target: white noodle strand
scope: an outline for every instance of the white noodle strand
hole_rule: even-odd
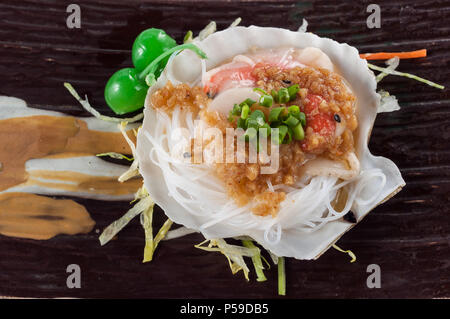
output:
[[[180,128],[186,128],[190,138],[194,137],[197,130],[202,129],[201,124],[197,123],[190,112],[176,107],[173,112],[171,118],[164,113],[157,111],[154,132],[144,132],[152,146],[149,156],[152,162],[160,168],[170,196],[192,215],[205,217],[206,222],[199,227],[202,231],[224,224],[244,231],[258,229],[264,231],[264,240],[269,244],[274,245],[280,241],[284,230],[295,227],[299,227],[305,232],[312,232],[316,231],[331,221],[339,219],[349,212],[353,205],[370,205],[379,201],[380,193],[386,182],[386,177],[380,169],[371,169],[363,171],[356,177],[350,180],[342,181],[335,177],[327,176],[305,176],[295,185],[289,186],[280,184],[276,185],[267,182],[268,190],[273,191],[284,191],[286,195],[286,201],[282,202],[277,216],[258,216],[251,213],[252,203],[239,207],[228,195],[223,183],[212,174],[211,167],[205,164],[195,164],[172,157],[171,151],[177,141],[171,138],[173,131]],[[345,188],[348,195],[346,204],[342,211],[336,211],[332,204],[340,190]],[[370,196],[366,196],[372,189],[376,190]]]

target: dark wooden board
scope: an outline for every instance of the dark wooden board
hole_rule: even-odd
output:
[[[409,50],[428,48],[428,58],[401,62],[400,70],[413,73],[450,87],[450,0],[395,1],[379,0],[382,24],[380,29],[367,29],[366,24],[366,7],[371,1],[211,1],[120,1],[116,0],[76,1],[81,7],[81,29],[67,29],[66,24],[66,6],[73,1],[41,0],[1,0],[0,5],[0,94],[23,98],[32,106],[57,110],[79,115],[85,115],[81,108],[65,90],[62,83],[69,81],[104,113],[109,113],[102,97],[105,80],[117,69],[130,65],[130,48],[135,36],[147,27],[160,27],[180,41],[188,29],[197,32],[211,20],[217,21],[219,28],[226,27],[237,15],[243,18],[243,25],[277,26],[296,30],[304,17],[309,21],[309,31],[353,45],[363,52]],[[339,241],[340,246],[354,251],[359,259],[351,265],[347,256],[332,249],[316,261],[287,260],[287,292],[289,298],[415,298],[450,297],[450,209],[450,94],[448,89],[441,91],[405,78],[387,77],[380,86],[396,95],[402,107],[401,111],[378,116],[370,143],[372,153],[392,158],[400,168],[407,184],[402,192],[376,209],[356,227]],[[242,274],[232,275],[223,256],[198,250],[192,246],[201,241],[201,236],[195,235],[162,243],[153,262],[142,265],[143,233],[138,220],[134,220],[112,243],[100,248],[96,233],[76,236],[60,236],[48,241],[36,241],[0,236],[0,295],[26,297],[201,298],[252,298],[277,297],[276,269],[267,272],[268,282],[244,281]],[[128,203],[75,199],[87,207],[100,230],[128,209]],[[66,266],[73,263],[80,264],[82,273],[82,289],[66,288]],[[382,288],[369,290],[366,285],[366,266],[373,263],[380,265]],[[159,211],[157,223],[164,219]]]

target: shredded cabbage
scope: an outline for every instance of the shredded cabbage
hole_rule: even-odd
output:
[[[180,227],[174,230],[170,230],[164,238],[163,240],[168,240],[182,237],[190,234],[197,233],[197,231],[195,230],[193,230],[183,226]]]
[[[236,26],[239,25],[242,20],[239,16],[238,18],[237,18],[232,22],[228,28],[231,28]]]
[[[284,296],[286,295],[286,282],[285,263],[285,258],[283,257],[278,257],[278,264],[277,262],[278,268],[278,294]]]
[[[344,250],[336,245],[337,244],[333,244],[332,247],[337,250],[344,253],[348,254],[352,259],[351,258],[350,263],[352,263],[356,261],[356,255],[350,250]]]
[[[375,70],[389,74],[394,75],[401,76],[413,79],[439,89],[444,89],[445,87],[441,85],[437,84],[433,82],[417,76],[409,73],[400,72],[386,68],[381,67],[368,63],[368,67],[374,70]]]
[[[270,258],[271,256],[272,261],[274,264],[275,265],[279,264],[278,263],[278,259],[279,257],[274,254],[270,251],[268,251],[269,253]]]
[[[261,253],[257,247],[251,248],[228,244],[224,239],[213,239],[209,240],[206,240],[195,246],[194,247],[207,251],[212,251],[221,252],[227,259],[233,275],[242,270],[247,281],[249,281],[248,275],[250,271],[245,262],[244,257],[253,257]],[[202,246],[207,243],[209,243],[207,246]]]
[[[400,59],[397,56],[386,61],[386,65],[389,66],[385,69],[388,70],[393,71],[398,67]],[[389,74],[388,72],[382,71],[381,73],[377,75],[376,80],[378,82],[380,82],[383,78]]]
[[[140,175],[138,168],[138,163],[136,155],[136,147],[127,134],[125,130],[126,126],[127,126],[127,122],[121,122],[119,125],[119,129],[127,143],[130,147],[134,159],[130,167],[118,178],[119,182],[123,182],[132,178],[136,176]]]
[[[197,36],[194,40],[198,39],[199,40],[203,40],[205,39],[210,35],[217,31],[217,26],[215,21],[211,21],[204,29],[200,31],[198,37]]]
[[[173,224],[173,223],[174,222],[169,219],[166,220],[166,221],[161,227],[154,239],[154,246],[153,250],[155,250],[161,240],[163,240],[166,236],[168,232]]]
[[[303,33],[305,33],[307,30],[308,23],[306,19],[303,18],[302,23],[302,24],[297,31]]]
[[[106,244],[118,233],[135,217],[141,213],[153,207],[154,203],[147,192],[143,186],[137,193],[138,202],[120,218],[112,223],[107,227],[103,231],[99,238],[100,243],[102,246]]]
[[[267,259],[265,257],[261,255],[261,259],[265,262],[269,270],[271,269],[271,266]]]
[[[254,245],[252,240],[242,240],[243,245],[248,248],[254,248],[258,249],[258,253],[254,256],[252,257],[252,261],[254,266],[257,277],[257,281],[262,282],[262,281],[266,281],[267,279],[264,274],[263,270],[265,269],[262,263],[261,254],[260,249],[258,248]]]
[[[183,40],[183,43],[191,43],[193,40],[193,33],[190,29],[186,34]]]
[[[148,196],[149,194],[143,184],[142,187],[138,189],[138,190],[134,195],[134,200],[129,203],[131,204],[139,200]]]
[[[95,117],[99,119],[104,121],[115,122],[121,122],[125,121],[129,123],[133,123],[138,121],[142,119],[144,116],[143,112],[131,118],[118,118],[106,116],[101,114],[91,106],[88,100],[87,96],[86,95],[84,101],[69,82],[64,82],[64,86],[75,99],[81,104],[84,109]]]
[[[397,98],[394,96],[389,94],[389,92],[383,90],[379,90],[378,93],[381,97],[380,105],[377,111],[378,113],[389,112],[400,110],[400,107]]]
[[[140,214],[142,227],[145,233],[145,244],[143,262],[148,262],[152,260],[155,251],[161,240],[167,240],[184,236],[197,231],[183,227],[169,231],[174,223],[168,218],[154,237],[152,227],[154,203],[143,185],[136,193],[133,202],[137,202],[126,214],[107,227],[102,233],[99,238],[101,245],[105,245],[136,216]],[[263,261],[270,267],[269,263],[261,254],[261,250],[255,246],[252,239],[247,237],[234,238],[242,241],[243,246],[229,244],[223,239],[213,239],[204,241],[194,247],[207,251],[221,252],[227,259],[233,275],[242,270],[247,281],[249,280],[249,269],[243,257],[250,257],[254,267],[258,282],[267,280],[264,271]],[[91,107],[87,99],[81,99],[75,90],[69,83],[63,84],[86,110],[99,119],[116,122],[120,122],[119,129],[130,147],[133,157],[128,157],[122,154],[113,152],[97,154],[97,156],[105,156],[132,161],[130,168],[118,178],[121,183],[135,176],[140,175],[136,158],[136,147],[127,134],[125,130],[127,123],[135,122],[143,118],[143,114],[139,114],[131,119],[122,119],[103,116]],[[369,68],[380,71],[376,78],[377,82],[381,81],[386,75],[398,75],[414,79],[440,89],[445,87],[410,74],[395,71],[400,60],[396,57],[385,62],[389,65],[385,69],[368,63]],[[278,295],[286,295],[286,282],[285,257],[279,257],[268,251],[273,263],[278,266]],[[400,109],[396,98],[385,91],[380,90],[381,102],[378,112],[388,112]],[[184,41],[186,43],[204,39],[216,31],[216,23],[212,21],[194,38],[191,30],[186,35]],[[356,255],[350,250],[343,250],[335,244],[331,246],[341,252],[348,254],[351,258],[350,263],[356,262]],[[306,32],[308,24],[305,18],[298,32]],[[237,18],[229,27],[233,27],[241,23],[241,18]]]
[[[390,112],[400,110],[400,107],[398,101],[395,96],[391,96],[388,92],[383,90],[380,90],[376,93],[380,94],[381,98],[380,105],[376,113]],[[400,59],[397,56],[386,61],[387,68],[386,69],[387,71],[383,71],[376,76],[377,83],[381,81],[385,76],[389,75],[389,71],[394,71],[398,67]]]
[[[130,161],[130,162],[135,160],[134,159],[133,157],[128,157],[122,154],[114,152],[107,152],[109,153],[104,153],[96,154],[97,157],[103,157],[107,156],[116,159],[124,159]]]
[[[154,205],[149,206],[144,212],[142,212],[140,221],[145,233],[145,244],[143,258],[143,263],[151,261],[153,257],[153,255],[155,248],[153,237],[153,232],[152,223],[153,219]]]
[[[193,32],[190,30],[187,32],[184,38],[183,43],[190,43],[196,40],[200,40],[200,41],[205,39],[210,35],[216,32],[217,28],[217,25],[215,21],[211,21],[205,28],[200,31],[198,36],[194,38],[193,36]],[[239,16],[230,24],[228,28],[231,28],[236,26],[239,25],[242,20]]]

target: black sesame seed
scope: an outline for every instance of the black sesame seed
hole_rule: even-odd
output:
[[[213,99],[215,96],[215,94],[211,92],[208,91],[206,94],[208,98],[209,98]]]
[[[187,152],[185,152],[184,154],[183,152],[183,157],[186,158],[190,158],[191,157],[191,153]]]
[[[292,83],[290,80],[287,80],[283,79],[282,82],[288,85]]]
[[[341,119],[339,115],[338,114],[334,114],[334,120],[339,123],[341,122]]]
[[[353,212],[349,211],[348,213],[344,215],[343,219],[346,221],[347,221],[351,223],[356,223],[357,221],[355,216]]]

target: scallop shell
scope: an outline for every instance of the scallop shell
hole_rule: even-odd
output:
[[[200,207],[182,205],[173,199],[161,168],[152,161],[149,155],[152,151],[153,145],[145,135],[156,137],[155,124],[158,120],[157,112],[150,106],[150,95],[157,89],[165,85],[169,78],[175,84],[183,82],[193,85],[201,79],[201,63],[198,57],[190,51],[185,51],[171,58],[165,70],[153,87],[149,90],[146,101],[144,122],[137,139],[137,155],[145,186],[154,200],[165,212],[168,217],[175,222],[200,232],[208,239],[234,237],[243,235],[250,236],[277,256],[294,257],[298,259],[316,259],[354,225],[346,221],[341,217],[325,223],[313,232],[293,221],[293,214],[302,215],[298,210],[284,215],[282,210],[275,218],[255,216],[250,211],[240,211],[234,220],[215,221],[208,227],[204,227],[212,220],[215,213],[226,205],[223,201],[211,199],[208,201],[210,214],[196,214],[196,211],[205,210],[204,204]],[[374,175],[370,183],[364,186],[356,196],[366,199],[368,194],[377,194],[370,202],[362,200],[355,201],[351,209],[358,222],[374,208],[397,193],[405,184],[397,167],[392,161],[386,158],[372,155],[368,148],[368,142],[380,102],[380,97],[376,92],[377,83],[373,74],[368,68],[365,60],[360,59],[356,48],[327,38],[322,38],[310,33],[293,32],[285,29],[251,26],[249,27],[236,27],[212,34],[204,40],[196,43],[207,55],[206,68],[208,70],[221,64],[239,54],[244,54],[254,47],[265,49],[284,47],[302,48],[311,47],[319,48],[329,56],[339,74],[343,76],[357,98],[357,116],[359,124],[356,134],[355,145],[362,172],[378,169],[386,177],[381,179]],[[281,238],[278,242],[268,240],[268,227],[277,228]],[[188,195],[190,189],[183,189]]]

